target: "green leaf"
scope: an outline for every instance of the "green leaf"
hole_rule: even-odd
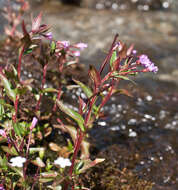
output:
[[[29,151],[30,154],[35,154],[33,153],[39,152],[39,154],[42,160],[43,155],[45,151],[45,148],[41,147],[33,148],[35,147],[29,149]],[[41,154],[42,154],[42,155],[41,156]]]
[[[2,83],[4,87],[8,97],[14,102],[15,102],[16,96],[16,95],[15,91],[11,89],[11,84],[8,80],[4,75],[1,70],[0,72],[0,78]]]
[[[32,53],[33,49],[32,48],[28,48],[24,53],[24,55]]]
[[[13,128],[14,128],[15,133],[19,136],[21,136],[21,126],[17,123],[15,123]]]
[[[112,68],[113,67],[113,63],[117,60],[117,52],[115,51],[113,51],[110,61],[110,67]]]
[[[19,136],[25,136],[23,135],[27,134],[28,130],[28,126],[30,125],[25,122],[20,122],[22,123],[15,123],[13,126],[15,133]]]
[[[79,170],[82,169],[83,165],[84,167],[84,163],[85,162],[81,161],[76,165],[75,170],[75,174],[79,174],[80,173]]]
[[[0,99],[0,105],[8,108],[13,109],[13,106],[9,104],[6,103],[4,99]]]
[[[136,83],[134,81],[127,77],[122,75],[120,75],[116,72],[115,71],[112,75],[112,77],[119,78],[124,79],[122,80],[127,80],[133,82],[135,85]]]
[[[20,88],[16,88],[14,91],[17,93],[15,94],[21,95],[25,94],[27,92],[27,88],[25,87],[18,87]]]
[[[82,116],[80,114],[64,105],[62,102],[63,101],[56,100],[57,104],[61,110],[69,116],[76,121],[82,131],[85,131],[84,124],[84,120]]]
[[[77,80],[73,79],[74,82],[80,86],[87,97],[90,98],[93,94],[93,93],[90,88],[81,82]],[[98,107],[94,104],[92,105],[92,109],[95,115],[96,115],[98,111]]]
[[[18,154],[14,147],[9,148],[8,146],[1,146],[2,150],[5,152],[10,154],[11,155],[17,156]]]
[[[51,52],[49,53],[54,54],[56,48],[56,44],[53,40],[51,43]]]
[[[44,183],[50,182],[54,180],[54,178],[41,178],[40,177],[39,182]]]
[[[23,177],[23,169],[21,168],[19,168],[12,166],[9,164],[9,166],[13,171],[14,169],[15,173],[22,177]]]
[[[77,80],[73,79],[74,82],[80,86],[87,97],[90,98],[93,94],[93,93],[89,87],[88,87],[83,83]]]
[[[50,92],[56,92],[57,93],[59,91],[53,88],[46,88],[42,90],[43,93]]]
[[[8,169],[7,164],[8,162],[5,156],[4,157],[3,159],[0,155],[0,165],[1,169],[6,170]]]

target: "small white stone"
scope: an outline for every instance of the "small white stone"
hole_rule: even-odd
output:
[[[162,4],[164,8],[168,8],[169,6],[169,2],[163,2],[163,4]]]
[[[82,99],[87,99],[86,95],[84,93],[80,93],[82,94],[80,95]]]
[[[140,163],[142,166],[145,162],[144,161],[140,161]]]
[[[125,130],[126,128],[126,126],[122,124],[121,126],[120,126],[122,130]]]
[[[44,84],[44,88],[47,88],[47,84]]]
[[[134,131],[130,131],[129,129],[129,137],[136,137],[137,135],[138,134]]]
[[[137,120],[133,118],[128,121],[128,125],[135,125],[137,121]]]
[[[147,114],[144,114],[144,117],[147,119],[152,119],[152,116]]]
[[[29,72],[28,77],[31,78],[32,76],[31,72],[30,74]]]
[[[109,129],[112,131],[119,131],[120,129],[120,127],[118,126],[114,126]]]
[[[98,125],[102,126],[106,126],[107,123],[104,121],[100,121],[99,120]]]
[[[148,95],[147,97],[146,95],[146,100],[148,101],[152,101],[152,96]]]

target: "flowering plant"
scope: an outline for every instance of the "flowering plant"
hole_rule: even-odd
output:
[[[127,48],[126,44],[118,40],[118,35],[116,35],[105,59],[98,70],[91,64],[88,71],[89,83],[85,83],[71,76],[72,85],[66,82],[64,72],[65,68],[71,69],[71,65],[78,63],[78,58],[82,50],[88,47],[86,43],[80,43],[72,44],[68,41],[59,41],[55,40],[47,25],[41,24],[42,18],[42,12],[36,18],[32,19],[31,31],[27,30],[25,22],[22,22],[23,37],[20,40],[17,69],[15,66],[0,68],[0,79],[1,83],[0,90],[1,95],[0,116],[2,120],[0,132],[0,142],[6,143],[0,147],[6,154],[0,157],[0,163],[2,176],[0,179],[2,187],[8,189],[17,187],[23,189],[37,188],[62,189],[66,190],[70,187],[73,189],[85,189],[79,183],[79,175],[99,163],[104,161],[103,157],[91,160],[89,151],[90,145],[87,140],[88,134],[88,130],[92,128],[95,121],[103,116],[103,107],[109,100],[113,94],[118,93],[129,95],[128,91],[124,89],[119,89],[118,85],[121,80],[132,80],[128,77],[139,74],[137,73],[152,72],[156,73],[158,69],[150,60],[146,55],[138,55],[133,45]],[[49,145],[54,150],[60,153],[56,159],[52,159],[45,155],[46,148],[37,146],[39,139],[41,140],[51,134],[55,127],[64,133],[68,133],[71,137],[67,141],[67,146],[59,147],[51,143]],[[23,80],[22,73],[22,68],[25,57],[31,57],[42,66],[42,79],[40,82],[40,87],[36,87],[30,80]],[[79,93],[78,100],[78,108],[74,109],[66,105],[65,98],[66,89],[74,89],[79,87],[85,95],[82,97]],[[57,71],[60,75],[60,79],[56,89],[53,85],[50,89],[46,87],[46,78],[51,62],[57,64]],[[34,109],[30,110],[28,108],[24,109],[26,115],[21,118],[22,110],[22,99],[29,93],[35,102]],[[49,113],[44,112],[42,108],[45,97],[52,102]],[[55,120],[53,128],[49,127],[51,119]],[[36,166],[35,169],[28,174],[31,165]],[[103,75],[103,71],[109,65],[109,70]],[[44,120],[48,122],[43,125]],[[38,140],[34,139],[38,136]],[[6,174],[10,171],[9,175]]]

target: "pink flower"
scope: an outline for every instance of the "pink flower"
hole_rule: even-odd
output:
[[[61,43],[64,47],[65,48],[66,48],[70,46],[70,42],[68,41],[60,41],[62,42],[58,42]]]
[[[132,52],[134,55],[137,54],[137,50],[134,49]]]
[[[7,138],[6,132],[4,130],[0,129],[0,135],[4,137],[5,138]]]
[[[150,60],[147,55],[146,55],[143,54],[139,56],[139,58],[138,62],[146,68],[146,71],[152,72],[156,73],[158,71],[158,67],[154,65],[154,63],[150,61]]]
[[[44,37],[49,40],[51,40],[53,38],[52,33],[53,32],[50,32],[46,34],[45,33]]]
[[[142,55],[139,56],[139,61],[143,66],[148,67],[151,63],[151,62],[147,55],[142,54]]]
[[[30,127],[30,130],[34,130],[33,129],[36,125],[38,120],[35,116],[32,121],[32,123]]]
[[[80,49],[81,50],[83,50],[88,47],[88,45],[84,43],[79,43],[75,45],[77,46],[76,47]]]

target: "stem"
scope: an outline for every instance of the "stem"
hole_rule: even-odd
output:
[[[26,156],[26,160],[28,159],[29,149],[31,139],[32,133],[32,131],[30,131],[28,142],[27,147]],[[26,179],[26,173],[28,162],[29,161],[26,161],[24,165],[23,172],[24,179]]]
[[[61,88],[59,88],[57,96],[57,100],[60,100],[62,93]],[[56,107],[56,100],[52,110],[53,110],[54,113],[56,110],[57,105]]]
[[[39,170],[41,168],[39,167],[38,166],[37,171],[34,177],[34,182],[33,182],[31,190],[33,190],[36,182],[37,182]]]
[[[102,72],[108,61],[108,59],[109,61],[112,55],[112,51],[116,41],[118,37],[118,34],[116,34],[113,41],[110,49],[108,54],[107,55],[100,68],[99,72],[100,76]]]
[[[72,164],[69,170],[69,175],[71,178],[72,175],[74,166],[78,151],[80,150],[80,146],[84,136],[84,134],[79,128],[79,134],[77,134],[77,137],[75,145],[74,152],[72,160]]]
[[[95,96],[91,99],[90,99],[88,112],[87,113],[84,124],[85,124],[86,128],[88,128],[88,122],[91,116],[92,108],[92,107],[96,100],[97,96]]]
[[[20,153],[16,144],[12,138],[11,137],[7,137],[9,142],[13,145],[17,153],[20,155]]]
[[[46,77],[47,69],[48,64],[46,64],[43,68],[43,77],[41,86],[41,90],[45,89],[44,88],[44,85],[46,81]],[[41,101],[42,97],[42,93],[40,93],[40,97],[37,103],[35,111],[37,112],[39,109],[39,108]]]
[[[114,88],[114,84],[112,84],[111,88],[109,92],[106,97],[105,96],[102,102],[99,107],[98,114],[103,106],[104,106],[111,96]],[[111,82],[113,83],[113,81]]]
[[[69,170],[69,176],[72,177],[73,170],[74,168],[75,162],[78,152],[80,149],[82,141],[84,137],[84,133],[79,129],[77,132],[77,136],[74,149],[74,153],[72,158],[72,162],[71,166]],[[65,185],[64,190],[67,190],[68,188],[69,183],[68,181]]]
[[[17,118],[18,106],[19,96],[17,94],[16,99],[14,105],[15,110],[15,114],[13,118],[14,123],[16,123]]]
[[[25,50],[25,46],[24,44],[20,50],[19,57],[18,67],[17,72],[18,70],[18,76],[20,82],[21,73],[21,69],[22,57]]]

